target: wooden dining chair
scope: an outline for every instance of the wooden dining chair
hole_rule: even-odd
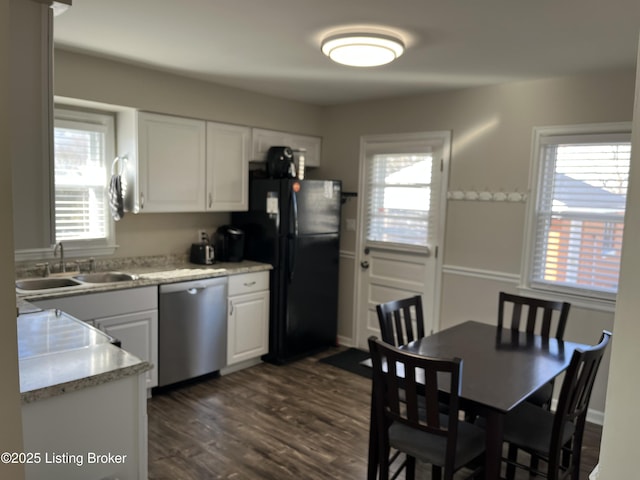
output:
[[[508,328],[512,330],[524,331],[531,334],[535,334],[548,338],[554,337],[559,340],[563,339],[565,329],[571,305],[567,302],[552,301],[500,292],[499,296],[498,323],[498,328]],[[528,398],[529,402],[546,407],[550,409],[554,386],[553,380],[542,387]]]
[[[368,340],[373,366],[372,411],[377,435],[378,459],[381,480],[388,480],[390,472],[390,450],[394,449],[406,454],[407,458],[401,467],[405,468],[405,478],[414,479],[416,459],[432,465],[432,476],[433,480],[452,479],[454,473],[484,454],[485,432],[475,425],[459,421],[459,395],[461,388],[462,359],[441,359],[412,354],[370,336]],[[441,414],[439,397],[441,389],[449,392],[446,401],[450,415]],[[469,478],[474,478],[482,472],[482,468],[477,468]]]
[[[396,346],[403,345],[417,339],[425,336],[424,321],[421,296],[417,295],[412,297],[380,304],[376,306],[382,340],[387,343]]]
[[[548,480],[558,480],[565,479],[578,480],[579,476],[582,442],[588,405],[596,376],[606,348],[611,338],[611,332],[603,331],[600,341],[596,346],[583,350],[575,350],[563,381],[557,407],[554,413],[525,401],[504,417],[504,440],[509,444],[508,456],[505,460],[507,464],[507,480],[514,480],[516,467],[527,469],[532,473],[545,475]],[[531,471],[531,467],[517,462],[517,454],[520,449],[546,461],[547,467],[546,471]]]

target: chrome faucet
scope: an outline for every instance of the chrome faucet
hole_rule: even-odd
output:
[[[58,247],[60,251],[60,256],[59,271],[62,272],[66,272],[66,269],[64,261],[64,248],[62,242],[59,242],[55,245],[54,250],[54,257],[58,256],[57,255]]]

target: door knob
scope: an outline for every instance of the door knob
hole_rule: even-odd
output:
[[[369,262],[367,261],[362,261],[361,263],[361,267],[365,269],[368,269],[369,267]]]

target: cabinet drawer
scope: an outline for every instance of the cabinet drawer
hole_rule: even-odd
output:
[[[233,275],[229,276],[228,291],[228,295],[230,296],[265,290],[269,289],[269,271],[264,271],[262,272],[258,272],[246,274]]]
[[[30,302],[43,309],[57,308],[81,320],[87,321],[89,320],[148,310],[156,310],[158,303],[157,287],[152,286],[136,288],[56,298],[48,300]]]

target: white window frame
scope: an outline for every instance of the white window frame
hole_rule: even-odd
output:
[[[361,147],[365,156],[365,161],[369,164],[365,167],[369,170],[374,156],[387,154],[394,155],[422,155],[427,154],[432,156],[433,168],[443,171],[443,158],[448,155],[450,143],[450,132],[433,131],[435,132],[372,135],[366,136]],[[407,252],[429,256],[432,245],[441,244],[441,238],[433,237],[433,231],[443,231],[443,215],[439,212],[441,225],[427,231],[426,245],[418,245],[407,243],[398,243],[387,241],[376,241],[367,239],[368,234],[367,230],[370,198],[365,198],[361,205],[362,218],[367,218],[363,225],[361,234],[365,245],[378,248],[386,248],[397,251]],[[435,184],[433,178],[430,185],[432,208],[435,202],[440,210],[445,203],[440,182]],[[361,191],[366,191],[370,196],[369,177],[360,179],[368,184],[361,186]],[[429,217],[429,222],[433,221]]]
[[[63,106],[57,106],[54,111],[54,129],[57,124],[72,123],[90,126],[97,126],[105,132],[105,189],[108,185],[111,165],[111,161],[115,158],[115,115],[109,112],[89,111],[68,109]],[[113,255],[117,247],[116,243],[115,224],[111,215],[108,202],[108,198],[105,194],[106,222],[106,237],[97,239],[77,240],[63,240],[65,251],[65,256],[72,257]],[[55,223],[55,192],[52,196],[51,215]],[[51,230],[55,238],[55,224]],[[55,177],[51,183],[55,190]],[[55,167],[51,167],[52,175],[54,175]],[[52,159],[55,165],[55,153]]]
[[[627,135],[630,142],[631,128],[631,122],[606,123],[542,127],[535,127],[532,136],[532,153],[529,177],[529,189],[530,193],[527,208],[521,276],[519,290],[526,295],[532,295],[543,298],[569,301],[575,306],[610,312],[615,309],[615,301],[616,295],[600,291],[565,287],[557,285],[545,285],[532,281],[534,259],[537,212],[543,165],[542,153],[545,145],[553,142],[553,137],[561,138],[582,137],[580,141],[587,142],[597,136],[622,134]]]

